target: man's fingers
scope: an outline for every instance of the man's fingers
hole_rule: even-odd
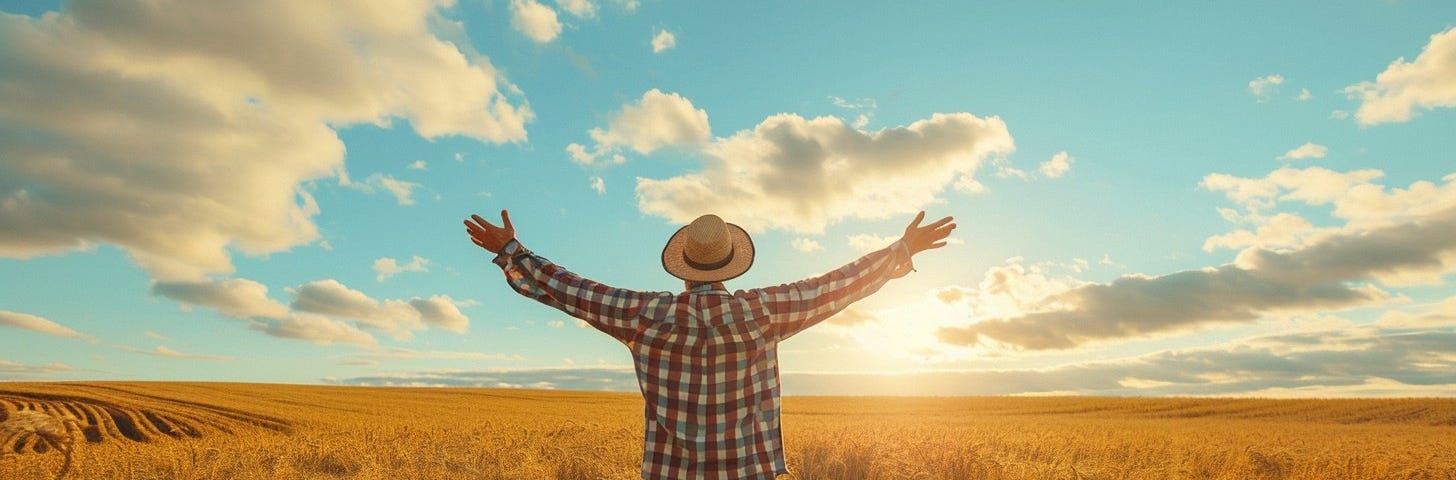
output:
[[[943,247],[947,245],[947,242],[943,241],[939,241],[934,243],[933,243],[928,246],[927,249],[934,249]]]
[[[907,228],[907,230],[912,229],[918,228],[920,222],[924,219],[925,215],[925,211],[920,211],[914,219]]]
[[[473,235],[483,235],[487,233],[487,230],[481,226],[470,221],[466,219],[465,223],[467,232]]]
[[[942,218],[924,228],[934,229],[938,228],[943,225],[953,220],[953,217],[948,216]]]
[[[503,209],[501,212],[501,215],[503,223],[503,228],[510,231],[514,231],[513,225],[510,219],[508,210]]]
[[[476,214],[472,214],[471,216],[481,229],[487,229],[490,227],[494,227],[494,225],[484,219]]]

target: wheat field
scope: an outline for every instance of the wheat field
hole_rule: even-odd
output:
[[[37,411],[76,425],[72,463],[38,436],[12,432],[0,447],[0,479],[51,480],[61,473],[72,479],[636,479],[641,445],[642,402],[637,394],[453,388],[395,388],[207,383],[0,383],[0,425],[14,426]],[[955,479],[988,478],[1112,479],[1380,479],[1456,479],[1456,400],[1418,399],[1366,400],[1309,400],[1045,397],[909,398],[834,397],[786,397],[783,415],[790,479]]]

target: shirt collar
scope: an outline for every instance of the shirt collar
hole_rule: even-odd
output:
[[[691,293],[727,293],[726,288],[722,282],[714,282],[712,283],[702,284],[696,285],[688,291]]]

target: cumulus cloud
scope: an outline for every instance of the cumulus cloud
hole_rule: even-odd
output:
[[[1086,362],[1036,369],[947,371],[890,375],[785,373],[782,380],[786,394],[842,395],[993,395],[1022,394],[1256,396],[1314,397],[1340,395],[1402,397],[1425,396],[1452,396],[1456,388],[1456,333],[1449,324],[1441,328],[1413,329],[1388,329],[1365,326],[1314,332],[1286,333],[1250,338],[1215,346],[1164,351],[1131,358]]]
[[[463,333],[468,327],[468,318],[461,314],[451,298],[445,295],[438,295],[425,299],[416,298],[408,301],[395,299],[377,300],[357,290],[352,289],[333,279],[327,279],[308,283],[296,289],[294,301],[291,306],[293,310],[354,320],[360,327],[385,333],[398,340],[404,340],[412,337],[412,332],[424,329],[428,325]]]
[[[590,18],[595,16],[597,11],[597,5],[591,0],[557,0],[556,3],[562,10],[567,12],[574,16],[581,18]]]
[[[641,154],[649,154],[660,148],[672,146],[695,146],[705,143],[711,136],[707,113],[694,107],[689,100],[675,93],[664,93],[657,89],[650,89],[637,102],[623,106],[621,110],[610,115],[607,128],[593,128],[588,133],[596,145],[589,149],[583,145],[575,143],[568,145],[567,150],[574,161],[584,165],[620,164],[626,160],[620,152],[624,147]]]
[[[1285,81],[1284,76],[1277,74],[1273,74],[1257,78],[1248,82],[1248,87],[1253,95],[1257,97],[1262,101],[1267,100],[1273,89]]]
[[[1428,43],[1414,61],[1407,62],[1404,57],[1398,58],[1376,77],[1375,81],[1365,81],[1346,87],[1343,93],[1362,102],[1355,114],[1358,123],[1365,125],[1409,121],[1417,111],[1456,106],[1456,27],[1431,35]]]
[[[1402,328],[1435,328],[1456,326],[1456,297],[1451,297],[1419,311],[1390,310],[1382,314],[1374,324],[1377,327],[1397,329]]]
[[[29,314],[4,310],[0,310],[0,326],[19,328],[64,338],[88,338],[87,336],[74,330],[42,317]]]
[[[867,253],[881,249],[886,247],[898,239],[898,237],[890,237],[871,234],[854,234],[846,237],[847,243],[851,248],[860,253]]]
[[[1309,91],[1307,88],[1301,88],[1300,94],[1294,98],[1299,101],[1307,101],[1313,99],[1313,95]]]
[[[1328,148],[1323,145],[1315,144],[1311,142],[1306,142],[1305,144],[1290,150],[1277,158],[1280,160],[1295,160],[1313,158],[1324,158],[1328,152]]]
[[[1280,213],[1266,220],[1254,230],[1242,229],[1208,238],[1203,245],[1203,250],[1210,251],[1220,248],[1237,249],[1254,246],[1265,248],[1278,248],[1295,246],[1304,238],[1316,231],[1314,225],[1299,215],[1287,213]]]
[[[183,304],[184,308],[199,306],[213,309],[226,316],[247,321],[249,328],[274,337],[308,341],[320,345],[344,344],[353,345],[372,345],[377,342],[372,336],[349,324],[323,316],[294,311],[267,296],[267,287],[252,280],[233,278],[190,282],[153,282],[152,292],[175,300]]]
[[[868,132],[855,129],[834,117],[805,118],[791,114],[772,115],[754,128],[717,140],[705,148],[703,170],[665,179],[638,178],[637,189],[639,211],[683,224],[704,213],[715,213],[751,231],[775,229],[804,233],[821,233],[826,225],[848,218],[881,219],[895,215],[909,215],[934,202],[946,187],[973,177],[985,158],[1011,152],[1015,147],[1004,123],[997,117],[977,117],[967,113],[937,114],[909,125]]]
[[[893,307],[873,309],[854,307],[827,321],[818,331],[853,341],[859,349],[874,355],[903,359],[922,364],[941,364],[977,357],[977,352],[942,342],[937,334],[941,329],[964,326],[967,318],[995,318],[1017,314],[1037,305],[1047,296],[1083,283],[1067,276],[1051,274],[1052,265],[1026,265],[1021,257],[1015,257],[988,271],[979,284],[970,286],[951,285],[935,290],[919,301],[903,302]]]
[[[413,191],[421,186],[421,184],[397,179],[389,175],[375,173],[368,176],[364,182],[349,182],[345,176],[344,185],[371,194],[381,190],[392,194],[396,199],[398,205],[407,206],[415,203],[412,197]]]
[[[463,135],[490,142],[523,142],[531,110],[485,57],[431,32],[441,18],[434,0],[400,0],[378,7],[267,0],[220,9],[196,1],[141,6],[133,2],[93,1],[66,2],[59,11],[38,18],[0,14],[0,159],[0,256],[23,258],[80,249],[99,243],[117,244],[157,280],[196,280],[232,270],[230,251],[262,255],[315,241],[317,205],[304,186],[311,180],[341,174],[345,150],[334,129],[364,122],[385,125],[392,118],[405,118],[421,136]]]
[[[1284,76],[1276,73],[1269,76],[1263,76],[1253,80],[1249,80],[1249,91],[1259,98],[1259,102],[1263,102],[1268,99],[1275,88],[1284,83]]]
[[[672,32],[665,30],[659,30],[653,37],[651,41],[652,49],[654,53],[660,53],[674,47],[676,43],[675,35]]]
[[[793,238],[790,243],[793,249],[803,252],[811,252],[821,250],[823,248],[818,241],[812,239],[799,237],[801,238]]]
[[[417,160],[407,165],[407,168],[414,170],[424,170],[428,167],[424,160]]]
[[[1224,191],[1231,199],[1262,208],[1274,198],[1314,205],[1334,204],[1334,216],[1352,219],[1343,227],[1323,229],[1303,236],[1306,221],[1293,215],[1276,215],[1263,233],[1210,238],[1213,243],[1279,243],[1281,247],[1258,245],[1243,249],[1231,264],[1156,276],[1128,275],[1108,283],[1085,284],[1050,296],[1019,314],[982,319],[967,326],[940,329],[940,339],[956,345],[999,344],[1028,349],[1068,349],[1093,341],[1119,339],[1192,329],[1216,323],[1250,322],[1268,313],[1336,310],[1385,302],[1390,295],[1369,282],[1395,286],[1438,283],[1456,268],[1456,175],[1446,176],[1447,186],[1440,189],[1428,182],[1418,182],[1409,189],[1386,189],[1368,182],[1382,173],[1368,170],[1354,175],[1314,168],[1296,171],[1285,168],[1261,180],[1211,175],[1204,182],[1211,189]],[[1406,208],[1373,207],[1395,204]]]
[[[1059,178],[1069,171],[1074,160],[1067,152],[1061,151],[1056,154],[1050,159],[1040,164],[1039,170],[1045,176],[1049,178]]]
[[[592,190],[599,194],[606,194],[606,188],[605,183],[603,178],[599,176],[595,176],[591,178],[590,186]]]
[[[419,298],[410,299],[410,305],[418,311],[423,321],[428,325],[459,333],[465,333],[469,325],[469,319],[458,310],[457,303],[452,298],[446,295],[434,295],[427,299]]]
[[[151,287],[152,293],[170,298],[184,305],[184,307],[199,306],[213,309],[227,316],[240,319],[246,319],[258,317],[269,318],[279,318],[285,316],[289,310],[284,305],[273,300],[267,296],[268,287],[252,280],[237,278],[227,278],[198,281],[154,282]]]
[[[428,272],[428,267],[429,259],[418,256],[413,256],[409,262],[401,265],[398,260],[390,257],[384,257],[374,260],[372,267],[373,271],[377,274],[376,281],[381,282],[394,275],[404,272]]]
[[[333,345],[337,344],[361,346],[369,346],[377,344],[377,340],[369,334],[349,324],[326,316],[299,312],[290,312],[287,316],[275,319],[252,319],[249,324],[250,328],[275,337],[302,340],[319,345]]]
[[[859,129],[863,128],[872,120],[875,115],[877,107],[877,101],[872,98],[862,98],[851,100],[835,96],[829,96],[829,100],[836,106],[850,111],[855,114],[855,118],[851,125],[854,129]]]
[[[956,345],[1000,344],[1031,350],[1070,349],[1092,341],[1144,337],[1154,334],[1182,331],[1217,323],[1250,322],[1267,312],[1346,308],[1381,302],[1389,297],[1384,292],[1369,286],[1352,287],[1337,281],[1307,286],[1276,281],[1258,273],[1227,265],[1219,268],[1185,271],[1158,276],[1130,275],[1105,283],[1083,285],[1045,298],[1035,310],[1010,317],[989,318],[965,327],[946,327],[937,332],[941,340]]]
[[[563,27],[559,21],[555,10],[534,0],[510,0],[510,6],[512,27],[532,40],[538,43],[547,43],[557,38]]]

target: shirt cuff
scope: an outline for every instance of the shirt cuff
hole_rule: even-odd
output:
[[[892,262],[896,265],[898,276],[915,270],[913,265],[912,256],[908,246],[903,240],[898,240],[889,247]]]
[[[516,257],[530,253],[530,251],[523,246],[515,239],[511,239],[503,246],[501,250],[493,260],[494,263],[501,267],[505,267],[510,260]]]

